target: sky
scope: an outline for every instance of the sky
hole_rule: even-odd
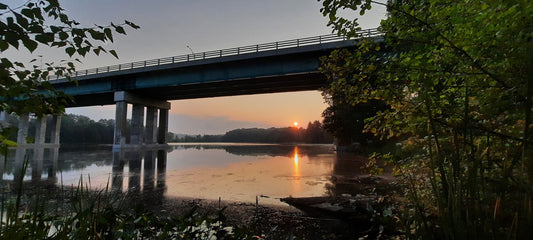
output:
[[[77,65],[77,70],[185,54],[228,48],[328,34],[333,32],[327,25],[327,18],[320,13],[321,3],[314,0],[155,0],[150,1],[142,0],[70,0],[60,2],[69,15],[86,26],[97,24],[106,25],[110,22],[119,23],[125,20],[131,21],[140,26],[138,30],[127,29],[127,36],[115,37],[115,42],[104,47],[118,51],[119,59],[109,56],[92,56],[82,59],[83,64]],[[305,127],[309,121],[321,120],[321,113],[327,107],[319,91],[297,92],[209,98],[172,101],[169,120],[169,131],[176,133],[191,134],[222,134],[232,129],[258,127],[262,128],[291,126],[295,120]],[[114,119],[115,107],[111,105],[67,109],[67,113],[85,115],[95,120],[104,119]],[[386,9],[378,7],[359,18],[362,29],[377,27],[384,16]],[[57,60],[57,53],[38,48],[33,57],[41,55],[45,62]]]

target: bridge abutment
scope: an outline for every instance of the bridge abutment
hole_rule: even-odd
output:
[[[168,115],[170,107],[170,103],[166,101],[144,98],[125,91],[115,92],[114,99],[116,103],[116,117],[114,138],[113,149],[116,150],[126,148],[137,148],[158,146],[162,145],[166,145],[166,137],[168,130]],[[127,123],[127,108],[128,104],[132,104],[132,113],[131,128]],[[143,116],[146,108],[146,125],[143,124],[145,117]],[[129,142],[127,141],[129,133]]]

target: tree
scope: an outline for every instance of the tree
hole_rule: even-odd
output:
[[[70,79],[69,74],[75,71],[74,61],[79,61],[78,57],[83,57],[92,52],[97,55],[104,53],[109,53],[118,58],[117,53],[113,50],[106,50],[102,45],[108,42],[113,42],[113,33],[126,34],[124,26],[128,26],[135,29],[140,27],[131,22],[127,21],[121,24],[111,23],[107,26],[96,25],[92,27],[82,27],[80,23],[68,16],[57,0],[29,0],[18,6],[10,6],[0,2],[0,52],[4,52],[10,49],[20,50],[25,49],[32,53],[39,47],[47,47],[63,49],[72,60],[67,61],[44,63],[44,67],[35,65],[27,66],[38,61],[34,58],[29,64],[8,59],[0,56],[0,110],[10,113],[34,113],[39,116],[50,113],[62,113],[68,96],[54,90],[47,80],[49,76],[64,76]]]
[[[313,122],[309,122],[304,134],[305,134],[304,141],[307,143],[329,143],[333,142],[333,140],[331,136],[326,132],[322,125],[319,121],[315,121]]]
[[[109,53],[118,58],[117,53],[113,50],[106,50],[102,45],[108,42],[113,42],[113,33],[126,34],[124,25],[136,29],[140,27],[128,21],[120,24],[111,23],[107,26],[96,25],[92,27],[82,27],[80,23],[68,16],[57,0],[29,0],[20,5],[10,6],[0,2],[0,52],[4,53],[10,49],[19,50],[25,49],[32,53],[39,47],[46,47],[62,49],[72,59],[67,61],[44,63],[44,67],[33,64],[38,60],[34,59],[29,63],[25,63],[0,56],[0,110],[9,113],[33,113],[40,117],[46,114],[54,114],[63,113],[69,97],[61,92],[55,91],[47,79],[51,76],[65,77],[72,81],[69,75],[75,71],[74,61],[80,61],[77,57],[83,57],[92,52],[97,55],[104,53]],[[10,143],[6,141],[5,133],[1,133],[0,139],[4,145]]]
[[[412,210],[404,220],[404,226],[416,226],[416,229],[404,229],[407,236],[413,231],[418,235],[429,239],[441,234],[446,238],[514,238],[531,239],[533,234],[533,209],[527,203],[533,202],[533,127],[532,120],[533,72],[533,2],[520,0],[502,1],[475,1],[407,0],[383,2],[354,0],[350,1],[323,0],[322,14],[329,17],[331,26],[340,34],[355,37],[358,29],[357,20],[347,19],[340,9],[364,12],[374,7],[386,7],[389,13],[388,18],[382,21],[380,29],[384,34],[384,42],[363,41],[358,49],[347,55],[338,50],[324,60],[323,69],[332,82],[326,93],[341,96],[345,103],[355,105],[373,99],[384,100],[391,108],[369,119],[366,130],[384,138],[405,137],[400,144],[403,151],[388,158],[396,165],[399,176],[405,180],[407,197]],[[430,225],[438,223],[439,229]],[[437,222],[429,222],[435,217]]]

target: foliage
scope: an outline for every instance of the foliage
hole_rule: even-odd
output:
[[[90,190],[88,185],[83,185],[83,178],[75,189],[54,189],[53,194],[39,187],[24,191],[18,191],[14,196],[10,191],[5,191],[1,194],[0,223],[0,238],[5,239],[252,239],[253,235],[246,230],[232,227],[227,224],[222,209],[213,215],[199,215],[194,207],[184,216],[161,217],[141,208],[133,206],[128,201],[132,196],[124,193],[110,192],[106,190],[94,191]]]
[[[85,116],[71,114],[67,114],[62,116],[60,143],[97,143],[101,144],[106,143],[112,143],[114,134],[115,120],[110,120],[102,119],[97,122]]]
[[[229,131],[222,135],[195,135],[197,136],[186,135],[182,137],[177,137],[173,139],[173,141],[180,142],[234,142],[265,143],[292,143],[296,142],[315,143],[332,143],[332,137],[323,129],[322,124],[318,121],[313,122],[309,122],[306,129],[293,127],[279,128],[273,128],[263,129],[259,128],[237,129]]]
[[[31,53],[40,47],[46,47],[62,49],[70,57],[85,56],[91,52],[97,55],[107,52],[118,58],[115,50],[107,50],[102,46],[109,42],[113,42],[113,33],[125,34],[124,26],[138,28],[138,26],[128,21],[117,25],[112,23],[108,26],[96,25],[92,27],[82,27],[80,23],[68,16],[57,0],[29,0],[18,6],[10,6],[0,2],[0,52],[25,49]],[[38,66],[34,63],[38,60],[34,59],[29,63],[25,63],[0,56],[0,110],[10,113],[34,113],[39,116],[51,113],[62,113],[68,97],[60,92],[55,91],[47,80],[50,75],[67,76],[75,70],[74,61],[80,61],[76,59],[67,61],[44,63],[44,66]]]
[[[382,138],[401,138],[402,151],[386,156],[395,166],[399,177],[404,180],[406,195],[409,200],[402,221],[407,237],[463,239],[529,239],[533,237],[533,187],[533,126],[532,121],[533,71],[533,4],[529,1],[482,1],[402,0],[385,3],[367,0],[323,0],[322,14],[329,17],[331,26],[339,33],[354,37],[358,28],[357,19],[347,19],[344,11],[358,11],[362,13],[374,7],[387,7],[389,17],[382,21],[380,29],[384,34],[382,43],[378,38],[362,41],[358,49],[351,51],[342,50],[334,52],[324,60],[322,68],[332,82],[326,93],[332,96],[339,96],[345,103],[354,105],[376,99],[386,102],[390,108],[367,120],[366,130]]]

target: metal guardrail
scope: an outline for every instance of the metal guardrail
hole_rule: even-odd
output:
[[[325,35],[289,40],[240,47],[197,53],[147,60],[115,65],[107,66],[77,71],[69,76],[76,77],[92,75],[103,73],[115,72],[134,69],[171,64],[183,62],[187,62],[237,55],[275,50],[312,45],[317,45],[334,42],[347,40],[346,36],[339,36],[335,34],[328,35]],[[382,33],[377,30],[377,28],[358,31],[359,37],[355,39],[382,36]],[[56,76],[56,80],[60,78],[60,76]]]

